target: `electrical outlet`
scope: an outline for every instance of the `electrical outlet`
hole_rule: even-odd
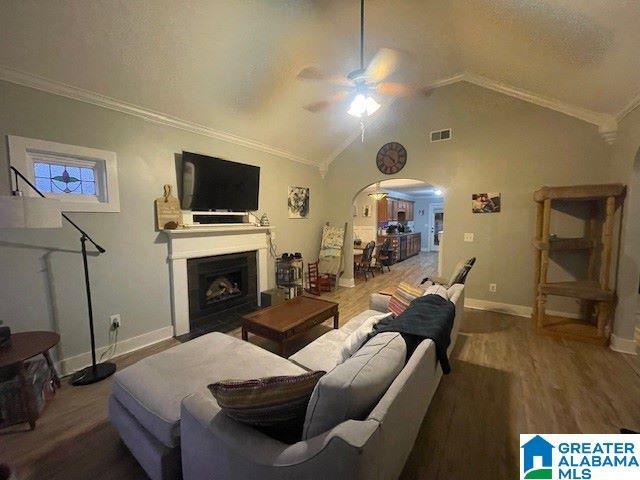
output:
[[[493,283],[492,283],[490,284],[489,285],[489,291],[495,293],[497,290],[497,284]]]
[[[464,241],[467,242],[474,242],[474,233],[464,233]]]
[[[115,314],[110,316],[110,322],[111,330],[116,330],[120,328],[122,324],[121,315],[119,314]]]

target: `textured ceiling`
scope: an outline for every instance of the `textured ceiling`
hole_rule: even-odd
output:
[[[315,65],[331,73],[347,73],[358,66],[358,0],[241,0],[233,1],[105,0],[97,1],[3,0],[0,4],[0,65],[51,79],[269,145],[320,164],[358,129],[358,121],[345,114],[345,104],[315,115],[300,107],[332,92],[334,87],[296,80],[296,73],[304,66]],[[466,71],[595,112],[616,114],[640,91],[640,1],[631,0],[371,0],[367,1],[366,56],[369,60],[379,47],[387,46],[404,50],[410,59],[394,79],[426,84]]]

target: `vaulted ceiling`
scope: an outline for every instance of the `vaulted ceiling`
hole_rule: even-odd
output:
[[[314,65],[328,72],[345,74],[358,66],[359,0],[190,0],[113,0],[93,1],[5,0],[0,3],[0,78],[10,76],[7,71],[24,72],[102,95],[277,149],[290,157],[313,163],[325,162],[358,128],[358,120],[346,115],[346,101],[316,115],[300,107],[333,92],[335,87],[296,80],[296,73],[305,66]],[[428,85],[439,80],[467,72],[583,110],[614,117],[640,93],[640,2],[633,0],[370,0],[366,4],[366,59],[370,59],[380,46],[405,50],[408,59],[394,79]]]

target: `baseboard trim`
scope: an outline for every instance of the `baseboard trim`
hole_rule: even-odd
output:
[[[634,355],[638,355],[637,349],[637,345],[634,339],[629,339],[617,336],[613,333],[610,338],[610,349],[617,352],[622,353]]]
[[[465,308],[503,313],[521,317],[531,317],[532,312],[532,308],[527,306],[503,303],[466,297],[464,304]]]
[[[123,355],[173,337],[173,326],[168,326],[162,328],[120,341],[118,345],[116,357]],[[56,363],[57,368],[61,375],[68,375],[87,366],[91,365],[91,352],[89,351],[77,355],[62,359]],[[96,350],[97,359],[104,352],[108,350],[109,346],[103,346]]]
[[[526,318],[532,317],[533,309],[529,306],[504,303],[472,298],[466,298],[464,306],[471,309],[496,312]],[[570,318],[579,318],[579,314],[552,310],[547,310],[548,314]]]
[[[340,278],[338,284],[340,287],[344,287],[351,288],[355,287],[355,279],[353,278]]]

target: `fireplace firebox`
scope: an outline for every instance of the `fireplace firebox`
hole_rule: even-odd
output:
[[[241,315],[258,308],[256,251],[246,252],[187,259],[187,278],[188,284],[190,337],[213,331],[229,331],[240,325]]]

